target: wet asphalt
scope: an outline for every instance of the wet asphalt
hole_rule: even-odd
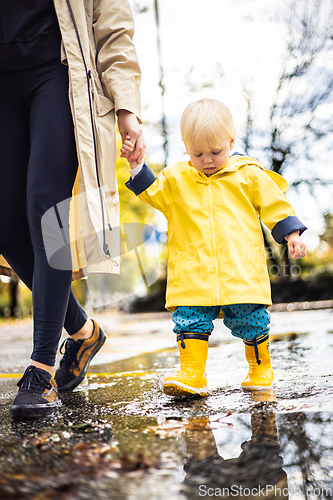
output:
[[[85,380],[73,393],[61,395],[62,406],[56,416],[42,421],[14,424],[10,422],[9,409],[17,390],[16,383],[29,360],[31,328],[30,321],[0,325],[0,338],[3,360],[0,364],[0,499],[54,500],[101,499],[165,499],[176,500],[203,498],[257,498],[326,499],[333,498],[333,313],[331,309],[272,313],[271,352],[275,377],[274,388],[264,391],[252,392],[240,390],[240,384],[247,372],[242,342],[232,337],[219,320],[211,338],[207,368],[210,395],[204,399],[176,400],[163,394],[159,388],[166,371],[178,366],[178,354],[174,344],[171,316],[167,313],[134,315],[106,314],[95,317],[108,336],[107,344],[96,357]]]

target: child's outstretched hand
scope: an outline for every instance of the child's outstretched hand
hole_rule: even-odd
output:
[[[305,256],[306,252],[306,246],[302,239],[300,238],[299,233],[300,232],[296,231],[284,237],[287,241],[288,245],[288,249],[292,259],[297,259]]]
[[[127,159],[129,158],[134,149],[134,144],[130,141],[130,136],[126,136],[125,140],[122,145],[122,147],[120,151],[121,152],[120,156]],[[135,159],[134,161],[129,162],[130,166],[130,169],[135,169],[138,165],[142,163],[143,162],[138,163]]]

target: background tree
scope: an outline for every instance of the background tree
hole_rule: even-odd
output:
[[[0,316],[4,315],[8,317],[15,318],[19,316],[20,312],[19,304],[18,300],[19,296],[19,280],[16,274],[11,269],[7,267],[3,267],[4,262],[5,264],[4,258],[0,255],[0,274],[2,277],[0,280]]]
[[[324,215],[325,225],[325,229],[322,235],[320,235],[320,240],[326,242],[333,250],[333,214],[329,213],[325,214]]]
[[[333,4],[327,0],[290,0],[288,8],[284,15],[287,29],[287,49],[274,100],[270,108],[269,125],[268,131],[258,128],[253,117],[253,97],[250,89],[245,89],[245,96],[247,103],[247,114],[246,135],[244,139],[244,147],[249,155],[257,157],[274,171],[282,175],[288,174],[290,188],[298,189],[302,186],[306,188],[306,192],[320,200],[323,190],[332,184],[329,153],[333,145]],[[288,252],[281,252],[280,261],[284,266],[284,278],[290,277]],[[276,258],[270,249],[271,257]]]

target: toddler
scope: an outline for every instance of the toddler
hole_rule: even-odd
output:
[[[273,238],[280,244],[287,243],[292,259],[305,256],[305,245],[300,236],[306,228],[296,215],[284,193],[288,187],[287,182],[276,173],[266,170],[253,158],[237,153],[229,157],[235,141],[235,131],[231,113],[223,103],[212,99],[202,99],[186,107],[181,119],[181,135],[191,161],[180,162],[164,169],[157,178],[145,162],[139,165],[135,161],[130,163],[131,178],[126,184],[142,201],[161,211],[168,221],[168,272],[166,298],[166,308],[172,311],[180,354],[181,369],[163,380],[163,393],[174,396],[207,395],[208,391],[205,370],[208,351],[208,339],[214,327],[212,321],[221,316],[233,335],[242,339],[245,345],[245,355],[249,365],[249,373],[241,385],[245,389],[258,390],[270,387],[274,378],[268,345],[270,315],[266,308],[271,304],[271,291],[260,219],[271,230]],[[128,157],[134,147],[128,135],[121,150],[122,157]]]

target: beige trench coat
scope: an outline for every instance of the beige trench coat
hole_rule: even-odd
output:
[[[79,169],[73,192],[70,213],[71,248],[74,278],[90,272],[118,273],[119,201],[116,178],[115,113],[120,109],[125,109],[134,113],[140,121],[140,72],[134,47],[132,43],[133,29],[133,20],[128,0],[54,0],[55,7],[62,36],[61,59],[63,64],[68,65],[69,75],[69,97],[73,118],[79,164]],[[10,275],[10,270],[5,260],[0,255],[0,271]]]

